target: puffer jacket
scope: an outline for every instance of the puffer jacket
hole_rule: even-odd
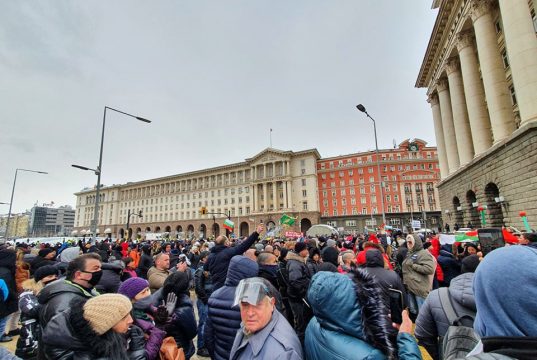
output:
[[[16,253],[11,250],[3,249],[5,250],[0,250],[0,279],[4,280],[8,290],[7,298],[0,308],[0,319],[1,319],[17,311],[18,309],[18,297],[17,293],[15,276],[16,270]]]
[[[33,291],[23,291],[19,297],[20,321],[22,326],[20,330],[20,336],[17,341],[17,345],[15,355],[25,359],[37,357],[38,353],[38,342],[41,336],[41,327],[38,320],[39,314],[41,307]]]
[[[121,284],[121,277],[123,269],[121,265],[114,263],[102,263],[101,267],[103,272],[101,278],[99,282],[95,287],[100,294],[109,293],[117,293],[118,289]]]
[[[405,260],[404,260],[402,265],[403,277],[403,281],[409,292],[422,298],[426,298],[432,287],[432,276],[434,275],[436,267],[436,261],[433,256],[429,251],[423,249],[423,243],[419,236],[413,234],[415,243],[413,248],[409,250]]]
[[[197,334],[197,325],[194,313],[192,302],[187,294],[180,294],[177,300],[176,306],[171,318],[166,325],[165,329],[168,336],[173,336],[178,346],[182,347],[185,354],[186,359],[188,359],[194,354],[195,350],[194,343],[192,341]]]
[[[139,264],[137,269],[139,277],[146,279],[148,278],[147,274],[148,270],[152,267],[153,263],[153,258],[148,254],[144,252],[142,252],[142,253]]]
[[[205,264],[201,263],[200,264],[195,272],[194,279],[195,277],[195,291],[198,299],[202,301],[203,304],[207,304],[210,296],[212,294],[213,288],[211,276],[205,272]]]
[[[208,301],[208,317],[205,326],[205,344],[213,360],[229,360],[230,353],[237,331],[240,327],[241,321],[240,311],[238,307],[233,307],[235,292],[237,286],[241,280],[252,277],[256,277],[258,273],[258,264],[255,262],[241,255],[237,255],[232,258],[230,262],[225,283],[223,287],[213,292]]]
[[[451,245],[445,243],[441,249],[439,255],[437,259],[439,265],[442,269],[444,276],[444,284],[449,287],[451,280],[455,278],[461,274],[461,264],[454,256],[451,251]]]
[[[444,336],[449,326],[448,320],[440,301],[439,290],[433,290],[429,295],[421,308],[416,322],[415,335],[421,345],[425,347],[429,353],[434,359],[438,359],[438,337]],[[465,273],[453,279],[449,288],[450,297],[455,311],[461,316],[467,314],[475,318],[476,307],[473,290],[473,283],[474,273]]]
[[[306,330],[305,345],[306,358],[310,360],[341,359],[353,359],[382,360],[390,358],[397,352],[399,359],[422,359],[417,343],[410,334],[400,332],[397,336],[397,350],[392,343],[390,337],[394,330],[388,317],[387,308],[382,306],[381,293],[373,277],[359,268],[355,274],[354,282],[350,276],[331,272],[319,272],[313,277],[307,295],[314,314]],[[367,320],[363,319],[364,314],[368,315]]]
[[[83,317],[83,302],[78,302],[75,300],[71,304],[79,303],[79,306],[73,306],[56,316],[48,323],[43,332],[43,350],[47,360],[84,360],[107,359],[114,360],[114,355],[105,353],[118,344],[111,344],[105,336],[97,336],[88,323]],[[128,333],[129,343],[125,342],[125,350],[130,360],[145,360],[146,358],[144,347],[145,342],[142,330],[136,326],[132,326]]]
[[[22,284],[25,281],[29,279],[30,275],[29,271],[30,267],[28,263],[22,262],[18,262],[16,266],[16,275],[15,273],[16,286],[18,294],[21,294],[24,290]]]
[[[287,293],[289,298],[293,301],[301,301],[306,295],[309,285],[311,279],[311,275],[306,263],[306,259],[292,251],[290,251],[287,256],[287,262],[288,284]]]
[[[369,249],[366,253],[366,264],[365,271],[375,277],[382,289],[383,298],[388,307],[390,303],[389,296],[389,289],[393,289],[401,291],[404,299],[406,299],[406,292],[400,278],[395,271],[385,269],[384,267],[385,263],[383,255],[379,250],[373,249]]]

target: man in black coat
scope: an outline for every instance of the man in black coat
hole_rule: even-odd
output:
[[[381,287],[383,294],[383,298],[387,306],[390,306],[388,289],[392,289],[401,291],[404,299],[406,299],[405,289],[400,278],[396,272],[384,268],[384,259],[380,250],[374,249],[368,249],[366,252],[366,260],[365,269],[369,274],[373,275]]]
[[[259,238],[260,233],[262,233],[264,228],[263,224],[259,224],[256,231],[251,234],[247,239],[234,247],[230,247],[230,243],[227,237],[222,235],[215,240],[216,245],[211,250],[207,263],[207,268],[211,276],[214,291],[224,286],[230,261],[235,255],[241,255],[253,245]]]
[[[0,280],[4,281],[4,286],[0,287],[0,296],[3,296],[0,300],[0,342],[7,342],[12,340],[11,336],[4,335],[4,332],[9,316],[10,315],[18,310],[18,299],[15,280],[16,264],[16,255],[15,251],[6,249],[0,249]]]

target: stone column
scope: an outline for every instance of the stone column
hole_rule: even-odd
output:
[[[277,182],[272,182],[273,192],[273,206],[275,212],[278,208],[279,202],[277,196]]]
[[[263,178],[266,179],[267,177],[267,164],[265,164],[267,163],[263,164]]]
[[[288,208],[292,208],[293,204],[292,194],[291,181],[286,181],[287,186],[286,187],[286,191],[288,204]]]
[[[290,164],[290,160],[289,160],[287,161],[286,162],[286,174],[287,176],[291,176]]]
[[[530,13],[529,5],[527,0],[499,0],[506,46],[509,59],[514,86],[521,119],[521,125],[537,119],[537,43],[535,31]],[[537,11],[536,7],[533,11]]]
[[[268,183],[263,183],[263,187],[264,205],[264,212],[266,213],[268,210],[268,195],[267,197],[268,191]]]
[[[284,181],[282,183],[282,189],[284,201],[284,208],[287,209],[289,208],[288,198],[287,191],[287,183],[288,182]]]
[[[464,165],[468,163],[473,159],[474,153],[474,149],[472,141],[471,132],[468,117],[467,108],[463,86],[463,82],[458,60],[459,59],[453,58],[446,63],[446,69],[451,97],[452,109],[454,125],[457,142],[457,147],[460,161],[460,165]]]
[[[502,59],[498,47],[496,33],[491,11],[491,4],[487,1],[473,1],[471,12],[471,16],[475,32],[479,59],[484,86],[487,104],[493,133],[494,143],[498,142],[511,134],[515,129],[514,117],[510,98],[510,94],[507,83]]]
[[[448,163],[449,174],[450,174],[457,170],[460,164],[457,149],[457,143],[454,126],[450,94],[448,87],[448,81],[445,79],[441,79],[437,85],[437,90],[439,98],[440,107],[442,119],[442,125]]]
[[[256,210],[256,204],[257,202],[255,196],[256,190],[255,192],[256,185],[252,185],[251,188],[252,207],[252,212],[255,212]]]
[[[464,80],[464,89],[471,131],[475,154],[481,154],[492,146],[492,141],[490,121],[485,101],[485,93],[479,72],[477,56],[475,49],[473,34],[466,32],[458,35],[457,47],[459,54],[462,76]]]
[[[435,134],[437,145],[437,150],[440,168],[441,178],[447,177],[448,173],[448,165],[444,137],[442,125],[442,121],[438,97],[436,94],[432,94],[427,101],[431,104],[433,115]]]

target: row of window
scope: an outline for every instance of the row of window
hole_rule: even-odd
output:
[[[363,157],[351,158],[345,160],[341,160],[325,162],[320,162],[320,169],[330,168],[341,167],[371,163],[374,161],[372,155],[368,155]],[[387,155],[382,153],[381,157],[381,161],[394,160],[423,159],[426,158],[431,159],[436,156],[436,152],[432,151],[423,153],[412,152],[403,154],[399,153],[395,155],[391,153]]]

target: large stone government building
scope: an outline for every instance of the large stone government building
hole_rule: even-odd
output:
[[[297,223],[285,230],[305,232],[313,224],[328,223],[348,231],[361,231],[365,225],[380,225],[382,221],[380,208],[374,204],[381,201],[375,155],[371,152],[322,159],[316,149],[294,152],[268,148],[260,153],[240,163],[148,180],[102,187],[100,192],[98,226],[98,233],[123,237],[128,228],[129,234],[168,233],[173,236],[181,233],[185,236],[210,236],[220,234],[223,220],[229,215],[235,224],[236,232],[243,236],[251,232],[257,223],[263,221],[269,229],[277,225],[283,213],[297,218]],[[417,139],[413,141],[406,140],[396,149],[381,150],[381,172],[386,190],[386,202],[389,224],[403,227],[409,218],[422,219],[424,213],[428,214],[430,226],[438,224],[440,215],[438,193],[435,186],[439,178],[438,158],[434,147],[427,147],[424,141]],[[79,234],[89,233],[94,215],[96,188],[88,188],[77,193],[75,231]],[[209,214],[199,214],[202,207],[206,208]],[[337,184],[326,179],[338,178]],[[142,218],[136,215],[142,210]],[[132,216],[128,222],[129,210]],[[338,207],[333,207],[334,200]]]
[[[432,8],[438,8],[438,14],[415,87],[428,89],[428,100],[431,105],[437,143],[441,177],[438,186],[444,221],[461,225],[479,225],[478,206],[486,205],[488,225],[494,226],[511,225],[522,228],[519,212],[525,210],[530,220],[537,218],[537,189],[534,181],[537,168],[537,39],[536,0],[434,0]]]

